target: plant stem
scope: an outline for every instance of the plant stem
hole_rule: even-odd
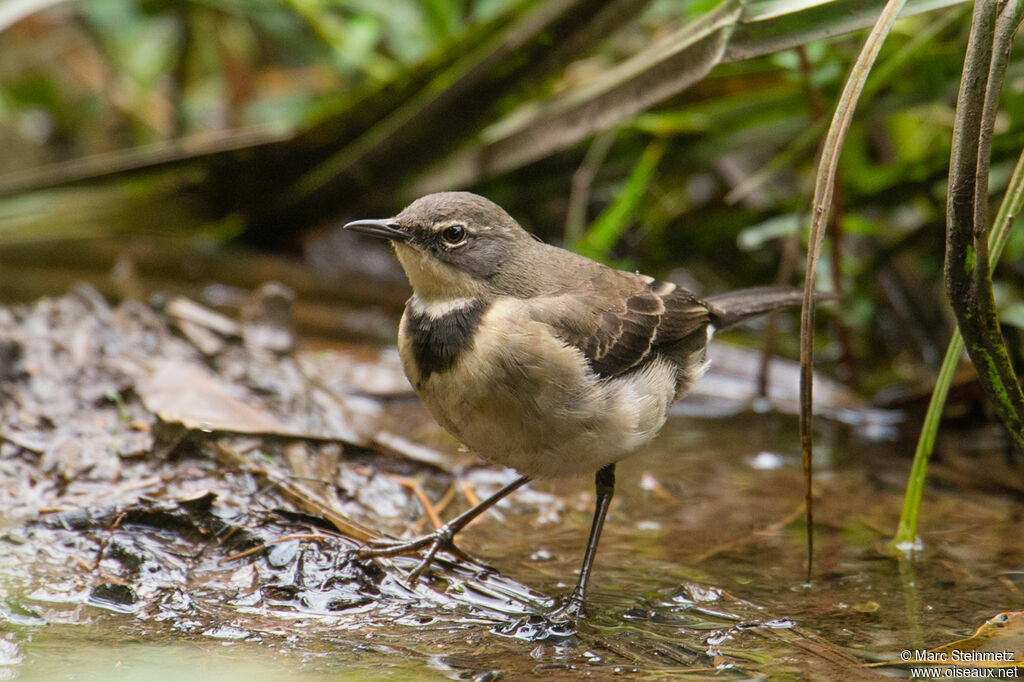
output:
[[[815,271],[831,209],[839,155],[851,122],[856,105],[864,88],[867,77],[884,41],[906,0],[888,0],[867,38],[846,82],[823,145],[816,178],[808,245],[801,324],[800,434],[805,483],[805,501],[807,516],[808,581],[810,581],[813,556],[813,513],[812,492],[813,456],[812,412],[813,392],[813,344]]]
[[[903,508],[897,532],[889,547],[890,553],[896,556],[912,555],[919,547],[917,532],[919,512],[929,459],[933,451],[942,412],[954,374],[964,348],[963,337],[957,327],[949,344],[934,387],[919,437],[906,490]],[[1024,206],[1024,151],[1022,151],[1011,178],[989,237],[989,267],[995,267],[1008,240],[1013,224]]]

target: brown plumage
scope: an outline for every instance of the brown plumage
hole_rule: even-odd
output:
[[[450,545],[452,535],[501,497],[535,476],[557,476],[596,471],[598,503],[592,535],[577,588],[555,619],[572,620],[579,611],[597,542],[614,485],[614,463],[648,444],[665,422],[669,409],[707,369],[705,349],[713,331],[800,300],[799,292],[764,288],[735,292],[705,300],[674,285],[615,269],[532,238],[501,208],[482,197],[461,191],[423,196],[392,219],[354,222],[345,227],[391,240],[413,288],[399,331],[399,351],[411,383],[439,423],[483,458],[517,469],[524,476],[486,501],[425,538],[366,551],[370,554],[397,554],[431,547],[413,577],[426,569],[437,550]]]

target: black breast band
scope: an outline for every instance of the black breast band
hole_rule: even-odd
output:
[[[488,306],[484,301],[473,301],[465,306],[451,310],[440,316],[434,317],[408,309],[405,319],[405,333],[410,340],[413,358],[421,376],[421,380],[425,380],[433,373],[441,373],[451,368],[462,352],[472,347],[475,332]]]

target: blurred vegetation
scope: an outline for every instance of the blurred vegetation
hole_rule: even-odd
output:
[[[530,230],[613,264],[679,279],[706,292],[799,278],[801,246],[794,241],[807,221],[818,147],[853,59],[882,3],[717,0],[585,3],[518,0],[290,0],[184,2],[87,0],[63,4],[43,1],[22,16],[0,16],[0,245],[88,235],[149,233],[295,249],[307,228],[396,211],[419,193],[442,189],[473,189],[501,203]],[[970,21],[970,6],[949,1],[911,2],[881,50],[841,155],[834,218],[819,268],[821,286],[844,294],[817,356],[821,364],[869,396],[898,385],[929,386],[954,327],[941,282],[951,131]],[[1012,56],[996,121],[989,194],[998,201],[1024,142],[1024,58]],[[995,273],[996,292],[1016,360],[1020,355],[1024,235],[1013,233]],[[795,356],[796,334],[782,334],[782,349]]]

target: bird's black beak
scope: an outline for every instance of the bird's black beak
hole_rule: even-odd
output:
[[[399,226],[394,219],[365,219],[347,223],[343,228],[376,237],[401,242],[405,242],[410,239],[410,235]]]

